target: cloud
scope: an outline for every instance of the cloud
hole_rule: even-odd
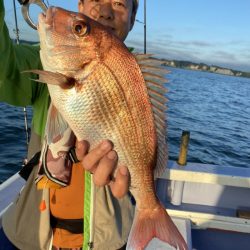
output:
[[[234,54],[226,51],[220,50],[216,50],[218,51],[212,51],[211,54],[211,58],[215,59],[216,60],[220,60],[222,59],[224,61],[230,61],[228,62],[236,60],[237,56]]]
[[[249,49],[245,54],[243,49],[240,54],[237,50],[230,51],[232,50],[228,51],[225,45],[226,44],[230,45],[233,42],[224,43],[220,44],[216,42],[216,43],[209,42],[196,40],[188,41],[175,41],[172,39],[164,39],[162,38],[157,40],[153,39],[147,39],[147,52],[152,53],[156,56],[160,58],[180,60],[185,60],[194,62],[199,63],[214,64],[223,67],[227,67],[238,70],[250,71],[250,53]],[[143,52],[143,39],[140,38],[140,40],[128,40],[127,45],[135,48],[139,51]],[[244,44],[244,41],[241,41],[241,44]]]
[[[198,41],[176,41],[175,43],[180,45],[183,46],[190,46],[199,48],[202,47],[200,48],[208,47],[212,47],[213,45],[212,43],[204,42],[206,41],[202,41],[196,40]]]

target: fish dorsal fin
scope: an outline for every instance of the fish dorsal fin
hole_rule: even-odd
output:
[[[135,57],[143,75],[148,92],[150,99],[153,113],[157,136],[157,158],[156,167],[154,173],[156,178],[161,176],[165,169],[167,165],[168,156],[167,143],[167,138],[166,136],[167,132],[166,115],[167,105],[166,107],[167,99],[166,94],[168,91],[165,85],[166,81],[165,75],[170,72],[162,67],[163,61],[153,58],[151,54],[135,54]]]
[[[59,136],[63,136],[64,133],[69,127],[68,123],[65,120],[53,104],[51,103],[49,108],[46,126],[45,130],[45,134],[47,138],[47,143],[50,144],[53,142],[53,139]]]

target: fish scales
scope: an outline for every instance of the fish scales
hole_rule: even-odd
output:
[[[113,70],[114,71],[119,83],[124,90],[126,96],[128,108],[132,116],[137,127],[137,132],[138,134],[135,138],[135,144],[141,145],[139,151],[136,152],[135,158],[141,159],[138,165],[131,166],[131,173],[132,179],[131,183],[132,187],[138,187],[138,190],[143,185],[152,183],[152,175],[147,175],[150,173],[150,169],[145,169],[154,167],[153,160],[153,156],[155,152],[155,133],[153,125],[152,110],[151,112],[149,100],[143,78],[133,56],[127,53],[121,54],[121,51],[118,46],[113,46],[111,51],[105,62],[108,65],[116,65]],[[142,179],[143,179],[143,183],[139,183],[137,182]],[[126,58],[126,60],[119,60],[119,58]],[[138,178],[138,175],[140,175],[144,177],[142,178]],[[132,145],[130,146],[134,147],[137,145]],[[126,70],[123,69],[125,66]]]
[[[132,176],[131,180],[132,192],[136,192],[140,193],[141,186],[147,184],[151,187],[153,186],[152,174],[144,168],[153,168],[155,145],[155,134],[152,113],[147,92],[142,75],[133,56],[128,51],[123,48],[124,52],[120,52],[121,48],[116,49],[117,46],[113,46],[104,62],[99,64],[92,73],[87,78],[78,90],[73,89],[62,92],[54,89],[58,86],[49,86],[50,91],[56,107],[62,113],[79,140],[84,139],[89,140],[92,147],[94,147],[104,138],[109,138],[114,144],[119,156],[119,161],[123,164],[128,166]],[[144,183],[137,183],[142,179]],[[126,60],[121,60],[121,58],[126,58]],[[77,116],[73,115],[77,112]]]
[[[119,48],[115,47],[112,51],[112,54],[110,64],[113,65],[115,64],[117,67],[116,74],[118,79],[121,79],[119,84],[123,84],[123,88],[126,92],[127,100],[129,107],[135,118],[138,118],[136,122],[140,124],[147,125],[143,127],[143,132],[145,136],[144,139],[152,138],[154,134],[153,123],[152,116],[151,107],[144,82],[144,80],[142,76],[139,68],[135,61],[134,57],[126,55],[120,55],[121,58],[126,58],[126,62],[114,58],[119,58]],[[152,146],[154,149],[155,143],[148,145]],[[128,70],[120,70],[125,67]]]
[[[133,56],[127,54],[123,55],[119,55],[119,49],[115,45],[113,50],[112,48],[112,56],[110,55],[111,58],[110,65],[116,65],[116,73],[118,80],[122,86],[126,93],[127,99],[128,104],[131,111],[136,113],[136,119],[138,116],[137,122],[142,123],[146,118],[148,122],[144,129],[149,129],[150,125],[152,126],[152,114],[149,103],[149,99],[147,93],[147,92],[142,75],[140,74],[140,70]],[[118,58],[126,58],[126,60],[118,60]],[[144,130],[144,134],[145,133],[150,130]],[[149,133],[148,136],[153,134]],[[109,58],[106,59],[109,60]],[[126,70],[123,69],[126,68]]]

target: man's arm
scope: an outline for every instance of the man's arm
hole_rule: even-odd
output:
[[[42,67],[41,64],[39,54],[39,46],[23,45],[15,45],[10,38],[8,29],[4,21],[4,17],[5,13],[3,0],[0,0],[0,101],[6,102],[13,105],[17,106],[21,106],[32,105],[35,99],[39,94],[42,90],[43,86],[36,83],[30,80],[30,74],[21,73],[22,71],[30,69],[37,69]],[[32,77],[36,79],[36,76]]]

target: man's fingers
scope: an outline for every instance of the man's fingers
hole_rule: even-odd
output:
[[[103,157],[106,154],[113,149],[113,145],[110,141],[106,140],[105,140],[98,146],[92,150],[84,157],[83,156],[82,162],[83,166],[87,171],[94,172],[99,162]]]
[[[109,183],[113,195],[117,198],[121,198],[122,197],[126,194],[127,194],[129,187],[129,183],[130,177],[128,169],[124,166],[119,166],[117,170],[115,181],[111,181],[110,184]]]
[[[113,151],[111,151],[101,159],[95,170],[93,178],[94,182],[97,186],[103,186],[109,183],[113,172],[116,166],[118,157],[116,152],[112,150]]]
[[[75,152],[78,160],[81,161],[88,152],[89,148],[89,146],[90,146],[88,141],[84,141],[85,140],[81,141],[77,141],[76,144]]]
[[[86,141],[76,141],[76,156],[81,162],[84,169],[93,173],[93,178],[95,185],[99,186],[103,186],[109,184],[113,194],[116,198],[120,198],[124,196],[128,191],[130,178],[128,169],[124,166],[119,167],[116,172],[115,181],[111,180],[111,178],[117,165],[118,158],[117,153],[113,150],[113,145],[111,141],[105,140],[99,145],[90,151],[89,150],[89,143]]]

